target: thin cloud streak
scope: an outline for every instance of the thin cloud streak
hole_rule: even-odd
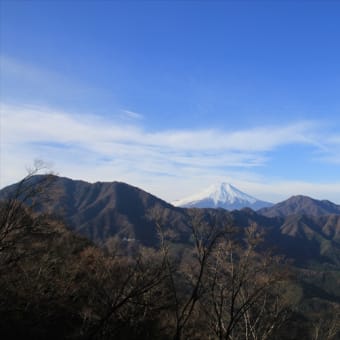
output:
[[[144,118],[145,117],[141,114],[133,111],[127,110],[122,110],[122,116],[123,120],[125,118],[133,120],[140,120]]]

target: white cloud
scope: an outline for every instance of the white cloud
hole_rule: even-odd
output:
[[[228,180],[255,195],[263,199],[276,198],[272,193],[279,191],[280,197],[299,192],[293,190],[299,186],[308,193],[319,188],[321,192],[334,193],[332,185],[315,186],[308,184],[290,183],[284,182],[267,184],[246,170],[265,165],[269,157],[268,152],[283,145],[298,144],[310,145],[320,149],[318,139],[315,134],[317,125],[309,122],[301,122],[283,126],[273,126],[231,131],[204,129],[196,131],[184,130],[168,130],[151,132],[144,129],[133,119],[124,123],[120,120],[104,119],[94,115],[81,115],[43,107],[25,106],[13,106],[1,104],[1,143],[2,147],[1,158],[1,186],[14,182],[24,175],[26,165],[30,164],[34,158],[38,158],[54,162],[56,169],[61,175],[93,181],[100,180],[119,180],[140,186],[165,199],[171,200],[195,192],[195,188],[210,184],[220,179]],[[137,113],[126,111],[133,118],[139,118]]]
[[[277,126],[232,132],[208,129],[195,131],[183,130],[152,132],[145,131],[136,125],[126,124],[113,121],[103,120],[93,115],[79,115],[38,107],[17,107],[2,105],[2,113],[6,126],[5,132],[9,140],[19,142],[24,140],[39,141],[78,142],[93,148],[93,144],[104,152],[106,143],[123,143],[127,145],[133,143],[140,145],[152,147],[159,147],[176,150],[204,152],[208,151],[217,152],[224,150],[239,152],[257,152],[268,151],[281,145],[296,143],[313,144],[312,140],[308,136],[313,126],[309,123],[300,123],[287,126]]]

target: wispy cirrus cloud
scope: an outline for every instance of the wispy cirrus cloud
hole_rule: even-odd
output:
[[[113,90],[105,88],[101,84],[95,83],[85,77],[83,79],[76,77],[70,72],[56,68],[51,68],[47,65],[39,65],[28,61],[24,59],[15,58],[9,55],[0,54],[0,67],[1,75],[0,79],[1,97],[1,101],[13,103],[34,103],[41,106],[46,105],[55,105],[59,107],[71,107],[75,110],[82,112],[89,110],[94,107],[99,110],[104,114],[110,109],[114,108],[118,112],[120,106]],[[134,113],[134,120],[138,114],[131,111],[130,118],[131,120]],[[124,117],[128,117],[127,113]]]
[[[42,142],[74,143],[102,154],[110,154],[116,150],[113,146],[120,146],[119,152],[130,151],[131,147],[143,147],[149,153],[158,153],[160,147],[165,154],[173,154],[178,159],[192,158],[199,154],[203,156],[213,156],[221,153],[234,156],[241,153],[243,159],[253,158],[256,153],[268,151],[283,145],[296,143],[309,144],[316,144],[312,137],[314,125],[308,122],[297,123],[286,126],[273,126],[234,131],[207,129],[193,131],[189,130],[167,130],[152,132],[147,131],[138,125],[129,124],[114,120],[104,119],[94,115],[80,115],[39,107],[29,106],[15,107],[2,104],[2,115],[5,125],[4,133],[6,141],[14,143],[29,142]]]
[[[330,131],[326,132],[319,136],[319,141],[318,146],[315,151],[313,155],[313,159],[320,162],[336,165],[340,165],[340,133],[334,132],[331,128]]]
[[[236,173],[238,169],[252,169],[267,164],[270,159],[270,152],[283,146],[300,144],[310,146],[320,151],[320,138],[316,124],[312,122],[300,122],[282,126],[272,126],[230,131],[221,129],[181,130],[148,131],[139,124],[139,118],[124,122],[113,113],[112,119],[104,118],[93,115],[81,115],[45,107],[25,106],[16,106],[1,104],[2,129],[1,133],[2,157],[1,185],[8,184],[18,179],[24,169],[24,164],[28,164],[35,158],[41,158],[55,163],[59,172],[64,175],[90,180],[121,180],[138,184],[145,187],[145,183],[151,188],[164,184],[164,190],[168,190],[168,199],[179,198],[174,196],[174,183],[186,184],[188,188],[203,180],[207,182],[213,179],[224,178],[229,174],[237,180]],[[248,177],[248,186],[254,183]],[[165,199],[167,193],[160,194]],[[238,179],[242,177],[239,171]],[[242,183],[247,183],[245,178]]]
[[[6,93],[12,90],[14,85],[16,85],[17,92],[19,91],[40,96],[41,94],[45,95],[51,92],[62,93],[63,95],[71,91],[73,95],[77,91],[83,91],[84,89],[79,82],[72,81],[68,77],[44,68],[33,65],[6,55],[0,54],[0,67],[2,76],[1,79],[1,84],[3,84],[3,91]]]

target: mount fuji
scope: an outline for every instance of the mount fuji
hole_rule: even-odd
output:
[[[199,193],[179,200],[174,201],[171,203],[175,206],[189,208],[223,208],[229,210],[241,209],[247,207],[256,210],[266,207],[269,207],[273,205],[272,203],[259,200],[239,190],[230,184],[228,183],[223,183],[217,184],[211,186]]]

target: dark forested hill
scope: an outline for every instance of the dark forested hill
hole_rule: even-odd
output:
[[[119,182],[97,182],[93,184],[87,182],[55,176],[48,189],[48,199],[41,200],[38,210],[61,217],[72,229],[100,244],[104,243],[110,238],[115,236],[125,240],[137,241],[147,245],[153,245],[157,240],[156,222],[161,223],[164,228],[172,228],[184,232],[187,221],[185,209],[176,208],[162,200],[142,190],[127,184]],[[15,191],[15,184],[0,191],[0,198],[5,196]],[[34,176],[31,181],[37,181],[40,176]]]
[[[327,200],[317,200],[306,196],[298,195],[299,196],[294,196],[284,201],[267,208],[263,208],[257,211],[263,215],[269,217],[281,216],[282,217],[294,214],[305,215],[311,215],[316,216],[334,214],[340,214],[340,206],[333,203]]]

